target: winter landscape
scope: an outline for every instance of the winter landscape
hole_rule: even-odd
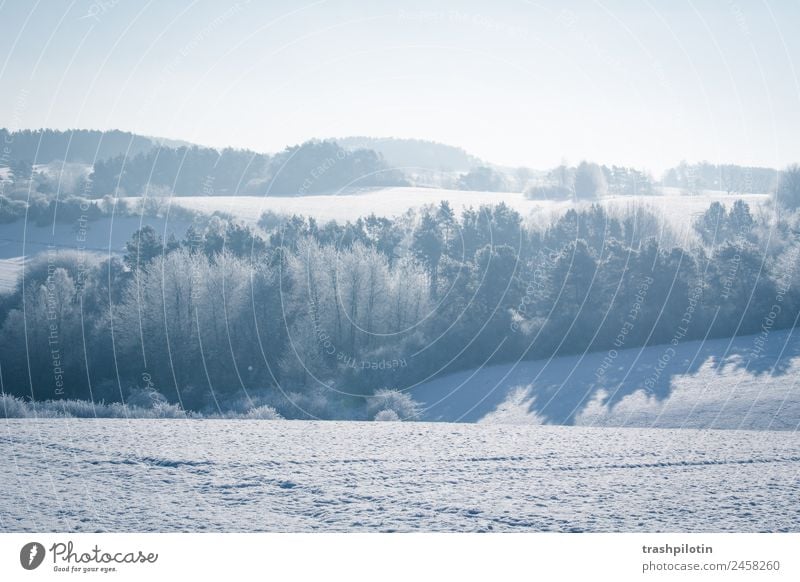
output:
[[[31,25],[77,61],[75,70],[47,45],[33,62],[8,40],[15,21],[24,48],[27,7],[0,5],[0,44],[9,56],[0,72],[18,92],[0,96],[0,481],[0,532],[402,532],[797,532],[800,528],[800,330],[800,152],[796,146],[798,94],[783,74],[800,50],[795,39],[764,45],[770,67],[741,54],[740,35],[761,40],[777,25],[762,12],[739,10],[702,7],[714,40],[740,57],[730,79],[682,60],[656,14],[619,5],[616,13],[661,40],[647,49],[617,33],[621,23],[595,8],[530,8],[539,18],[520,18],[501,5],[488,16],[371,6],[374,30],[355,18],[349,5],[280,10],[260,5],[158,7],[137,16],[117,3],[92,3],[87,18],[65,9],[66,26],[42,16]],[[39,96],[53,85],[55,62],[72,82],[52,104]],[[698,16],[673,6],[661,16],[682,25]],[[187,29],[154,36],[150,29],[173,18]],[[698,55],[707,49],[688,26],[679,33]],[[332,46],[339,58],[309,66],[306,51],[325,54]],[[699,74],[703,91],[723,105],[712,106],[687,88]],[[490,44],[480,55],[463,39],[477,35]],[[549,58],[530,60],[531,37]],[[252,70],[238,51],[252,41]],[[620,59],[645,83],[617,72]],[[96,52],[84,55],[78,31]],[[86,103],[77,113],[59,100]],[[775,120],[762,112],[768,96]],[[76,90],[96,74],[91,90]],[[766,86],[752,86],[758,69]]]

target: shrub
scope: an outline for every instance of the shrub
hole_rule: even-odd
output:
[[[272,407],[267,405],[263,405],[251,409],[244,414],[243,418],[247,419],[270,420],[279,420],[283,417]]]
[[[179,405],[165,402],[156,402],[153,406],[145,407],[115,403],[106,404],[102,402],[94,402],[83,400],[49,400],[37,402],[28,402],[10,395],[2,394],[0,398],[0,418],[145,418],[149,419],[162,418],[184,418],[196,416],[183,410]]]
[[[99,416],[96,410],[98,406],[102,409],[103,405],[101,402],[96,404],[90,401],[82,400],[71,400],[46,401],[40,404],[45,407],[64,416],[79,418],[92,418]]]
[[[386,409],[387,410],[382,410],[376,414],[374,420],[377,421],[400,421],[400,418],[395,411]]]
[[[148,415],[148,409],[143,409],[145,414],[137,413],[136,409],[132,411],[131,417],[136,418],[168,418],[172,419],[179,418],[186,418],[191,416],[191,413],[188,413],[177,404],[173,404],[165,402],[156,402],[149,411],[152,416]]]
[[[372,417],[383,411],[389,411],[394,412],[398,419],[407,419],[418,415],[420,411],[420,405],[412,399],[410,395],[396,390],[387,389],[378,390],[373,396],[367,398],[367,411],[369,416]]]
[[[7,394],[0,394],[0,418],[26,418],[32,415],[28,405],[24,400]]]

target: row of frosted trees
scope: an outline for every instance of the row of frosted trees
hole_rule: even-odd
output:
[[[290,415],[305,409],[319,416],[347,416],[366,396],[386,387],[403,389],[448,372],[492,363],[736,335],[795,326],[800,306],[796,215],[786,212],[753,216],[745,203],[726,208],[715,204],[695,224],[697,236],[680,244],[661,220],[640,208],[615,215],[596,205],[568,211],[540,229],[525,225],[521,216],[503,204],[455,214],[446,203],[392,220],[371,217],[350,223],[321,225],[301,217],[268,217],[261,223],[267,234],[217,219],[191,229],[184,240],[162,240],[147,227],[133,235],[124,258],[99,261],[76,253],[43,255],[30,263],[15,293],[0,298],[0,371],[4,391],[37,399],[65,397],[117,401],[146,388],[194,410],[224,410],[240,399],[256,395]]]

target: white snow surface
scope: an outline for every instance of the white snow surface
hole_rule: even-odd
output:
[[[97,532],[130,531],[265,531],[286,532],[321,531],[798,531],[800,515],[795,509],[800,488],[800,435],[788,432],[716,431],[432,423],[280,421],[62,419],[58,420],[8,420],[0,433],[0,453],[6,461],[0,476],[0,530],[5,532],[36,531]]]
[[[10,259],[0,259],[0,294],[10,292],[15,288],[19,275],[22,270],[24,262],[23,256]]]
[[[105,218],[81,224],[76,223],[57,223],[53,225],[39,226],[33,223],[20,220],[7,224],[0,225],[0,294],[13,291],[26,260],[49,251],[55,253],[74,251],[84,252],[88,255],[118,255],[125,251],[125,244],[131,237],[132,233],[143,226],[150,225],[166,239],[172,233],[180,240],[192,222],[184,218],[178,220],[150,217],[122,216],[113,218]]]
[[[411,395],[424,404],[422,420],[511,424],[562,424],[592,426],[772,430],[798,430],[800,426],[800,329],[773,330],[766,334],[619,350],[484,367],[452,374],[412,388]]]

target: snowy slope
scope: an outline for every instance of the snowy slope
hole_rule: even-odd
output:
[[[54,225],[40,226],[20,220],[10,223],[0,225],[0,293],[7,292],[15,286],[25,259],[50,250],[57,253],[63,251],[78,251],[96,254],[121,254],[124,250],[124,246],[134,231],[145,225],[150,225],[160,234],[174,234],[178,239],[182,238],[191,222],[185,219],[172,220],[150,217],[122,216],[91,221],[79,227],[78,223],[58,223]]]
[[[603,352],[488,367],[452,374],[412,389],[413,398],[425,403],[423,420],[537,424],[569,424],[593,426],[611,426],[796,430],[800,424],[800,330],[771,331],[764,347],[759,344],[761,335],[680,344],[672,350],[669,346],[656,346],[640,349],[620,350],[614,358]]]
[[[23,268],[24,259],[21,257],[10,259],[0,259],[0,294],[11,292],[16,285],[19,274]]]
[[[38,226],[32,223],[27,224],[22,220],[0,225],[0,259],[9,259],[25,255],[29,256],[53,247],[61,249],[96,251],[116,253],[123,251],[126,243],[134,231],[145,225],[151,225],[160,235],[172,233],[179,237],[183,236],[191,221],[186,219],[176,220],[166,220],[162,218],[130,216],[103,218],[87,222],[80,229],[78,223],[58,223],[54,225]]]

